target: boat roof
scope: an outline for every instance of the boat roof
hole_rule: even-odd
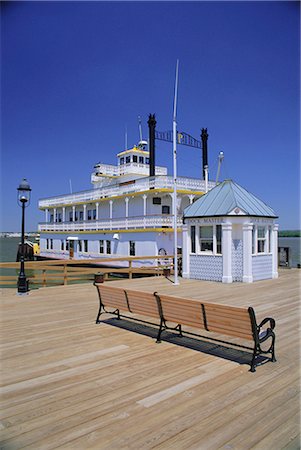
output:
[[[225,181],[216,186],[184,210],[184,218],[222,216],[237,216],[239,215],[276,218],[278,217],[272,209],[262,201],[242,187],[231,180],[225,180]]]

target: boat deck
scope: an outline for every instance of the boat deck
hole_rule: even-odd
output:
[[[210,282],[180,279],[179,287],[162,277],[115,281],[111,284],[149,291],[156,291],[237,306],[253,306],[259,320],[270,315],[276,319],[276,363],[268,363],[258,367],[256,373],[249,373],[248,356],[245,351],[224,348],[203,339],[181,338],[168,334],[163,342],[157,346],[153,338],[157,331],[152,327],[104,316],[103,323],[96,325],[95,319],[98,308],[98,299],[95,287],[91,284],[44,288],[30,292],[28,296],[18,297],[13,289],[2,290],[1,372],[1,421],[2,449],[32,448],[36,450],[57,448],[74,449],[199,449],[300,449],[299,346],[299,332],[300,270],[281,270],[279,279],[263,281],[248,285],[239,283],[228,285]]]

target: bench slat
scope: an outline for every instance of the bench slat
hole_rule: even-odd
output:
[[[154,295],[151,293],[128,290],[126,290],[126,293],[130,309],[131,312],[135,314],[149,315],[149,316],[160,319],[157,301]]]

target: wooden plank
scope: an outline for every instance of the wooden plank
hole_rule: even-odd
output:
[[[178,338],[156,345],[151,337],[153,327],[121,321],[128,329],[123,329],[114,318],[111,323],[94,324],[98,305],[97,292],[92,283],[38,289],[21,298],[17,296],[14,289],[1,289],[1,380],[6,391],[1,398],[1,431],[3,448],[90,448],[169,449],[185,450],[195,448],[281,448],[294,449],[299,447],[299,337],[295,330],[299,328],[299,270],[280,271],[279,279],[260,282],[249,285],[236,283],[231,285],[180,279],[180,285],[175,286],[163,277],[110,281],[110,286],[139,291],[154,292],[186,298],[191,296],[195,299],[242,308],[254,307],[258,320],[270,315],[276,319],[276,363],[268,363],[257,368],[256,374],[249,373],[248,359],[244,352],[228,352],[222,347],[195,339]],[[102,350],[127,345],[126,349],[102,355]],[[147,400],[156,402],[147,407],[140,403]],[[233,342],[242,341],[233,337]]]

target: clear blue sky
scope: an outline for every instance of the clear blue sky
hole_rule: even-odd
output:
[[[2,64],[1,74],[2,176],[2,214],[1,231],[20,230],[21,211],[16,202],[16,188],[25,176],[32,186],[32,201],[26,213],[28,231],[37,229],[38,221],[44,221],[44,214],[38,210],[38,199],[69,192],[69,178],[75,191],[90,189],[90,174],[96,162],[115,164],[115,154],[124,149],[126,125],[128,129],[128,144],[135,144],[138,139],[138,115],[142,116],[144,133],[146,138],[148,113],[156,113],[158,130],[172,130],[172,109],[176,59],[180,60],[178,111],[178,128],[198,138],[202,127],[208,127],[209,166],[211,178],[215,179],[218,153],[221,149],[225,155],[221,178],[231,178],[264,201],[278,213],[281,230],[299,228],[300,77],[300,2],[260,2],[1,2]],[[178,150],[179,175],[197,177],[201,175],[201,151],[182,146]],[[172,167],[171,145],[157,142],[156,164]]]

